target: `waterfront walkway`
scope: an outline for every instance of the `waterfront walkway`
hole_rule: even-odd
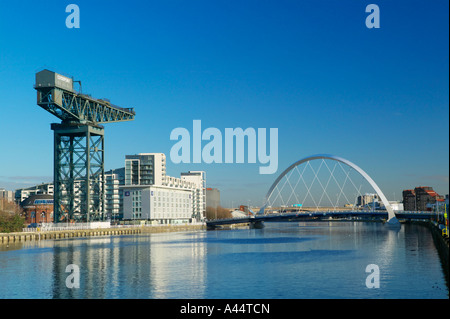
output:
[[[82,237],[102,236],[125,235],[147,233],[175,232],[182,231],[201,230],[207,227],[203,224],[170,224],[168,225],[151,225],[128,227],[116,227],[92,229],[73,229],[47,230],[39,231],[36,229],[32,229],[32,231],[25,232],[5,233],[0,233],[0,244],[6,244],[14,242],[20,242],[40,240],[55,239]]]

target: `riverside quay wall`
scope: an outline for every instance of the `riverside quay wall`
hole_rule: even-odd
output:
[[[181,225],[171,225],[145,226],[125,228],[114,228],[94,229],[72,230],[46,231],[25,232],[5,233],[0,233],[0,244],[7,244],[15,242],[20,242],[52,239],[75,238],[81,237],[104,236],[138,234],[150,233],[173,232],[199,230],[206,229],[206,226],[202,224],[195,224],[191,225],[187,224]]]

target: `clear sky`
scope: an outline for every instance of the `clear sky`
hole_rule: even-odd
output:
[[[318,153],[335,154],[356,163],[370,175],[390,199],[404,189],[422,185],[432,186],[438,193],[448,194],[449,184],[449,0],[418,1],[344,0],[242,0],[238,1],[206,0],[113,1],[57,0],[51,1],[0,1],[0,186],[11,190],[53,180],[53,134],[50,123],[59,121],[36,105],[34,74],[44,68],[66,73],[82,81],[83,91],[99,98],[106,97],[115,105],[135,108],[136,117],[133,122],[106,124],[106,169],[123,167],[125,155],[147,152],[164,152],[168,158],[167,171],[172,177],[189,170],[206,170],[207,186],[220,188],[223,206],[228,206],[231,202],[259,204],[272,183],[283,170],[298,159]],[[215,127],[223,133],[226,128],[278,128],[278,171],[271,175],[259,175],[259,164],[173,164],[169,155],[174,142],[169,139],[172,129],[182,126],[191,132],[194,119],[202,120],[202,128]],[[65,8],[72,2],[80,7],[80,29],[67,29]],[[372,2],[380,7],[380,29],[367,29],[365,8]]]

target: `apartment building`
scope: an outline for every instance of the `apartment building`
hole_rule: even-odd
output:
[[[204,171],[190,171],[186,173],[181,173],[180,178],[168,176],[166,174],[166,156],[162,153],[141,153],[137,155],[127,155],[125,159],[125,173],[124,185],[120,187],[123,193],[123,220],[145,220],[162,224],[181,223],[197,221],[204,221],[206,210],[206,176]]]

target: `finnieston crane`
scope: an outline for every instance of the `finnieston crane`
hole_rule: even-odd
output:
[[[135,113],[133,108],[123,108],[113,105],[106,99],[96,99],[86,94],[74,90],[73,82],[79,82],[81,92],[81,82],[49,70],[45,69],[36,74],[36,83],[34,87],[37,91],[37,104],[61,120],[61,123],[52,123],[51,128],[54,132],[54,222],[67,222],[71,221],[82,222],[101,221],[106,219],[104,211],[105,184],[104,169],[104,127],[99,124],[129,121],[134,120]]]

